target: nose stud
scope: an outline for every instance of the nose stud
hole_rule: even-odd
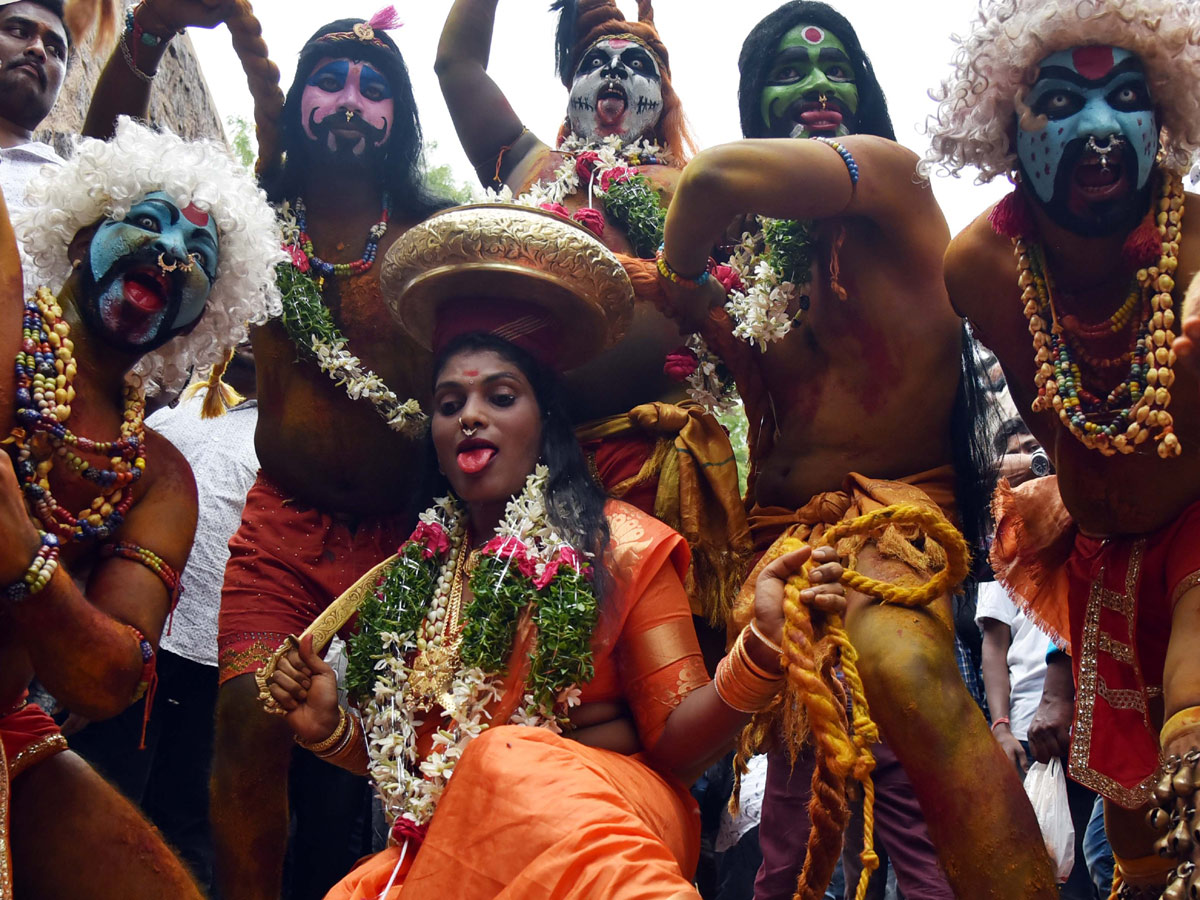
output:
[[[345,115],[347,123],[351,122],[355,115],[355,110],[347,109]]]
[[[827,95],[823,92],[819,94],[819,100],[822,111],[827,109]]]
[[[469,428],[465,424],[464,419],[460,416],[458,421],[462,432],[465,437],[472,437],[478,430],[478,426]]]

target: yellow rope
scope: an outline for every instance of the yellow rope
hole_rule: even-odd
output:
[[[817,750],[817,764],[813,777],[813,796],[828,795],[829,786],[853,778],[863,786],[863,830],[862,871],[855,900],[864,899],[871,875],[880,863],[873,846],[875,790],[871,776],[875,763],[870,747],[879,740],[878,728],[871,718],[858,667],[858,654],[850,641],[841,617],[828,614],[819,640],[813,627],[809,606],[800,600],[800,592],[810,587],[809,575],[814,565],[811,560],[785,586],[784,610],[788,627],[784,628],[783,655],[791,697],[803,706]],[[946,552],[947,565],[925,584],[914,587],[882,582],[846,567],[840,583],[862,593],[877,596],[885,602],[912,608],[925,605],[953,589],[968,575],[970,552],[959,531],[932,509],[914,504],[898,504],[880,509],[827,529],[816,544],[834,546],[843,538],[858,535],[877,536],[894,525],[914,525]],[[824,870],[832,871],[833,859],[814,860],[815,855],[829,856],[829,847],[840,847],[840,842],[820,833],[815,819],[808,846],[809,854],[797,885],[796,898],[812,897],[829,882]],[[818,661],[826,648],[836,648],[853,710],[852,732],[847,728],[844,711],[829,678],[822,678]],[[802,548],[806,543],[793,537],[784,541],[781,550],[785,553]],[[808,877],[826,878],[824,884],[812,884]]]

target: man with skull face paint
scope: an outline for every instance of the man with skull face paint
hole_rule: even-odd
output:
[[[556,41],[559,74],[569,93],[566,115],[554,149],[526,130],[486,70],[498,0],[456,0],[443,29],[436,70],[461,142],[485,186],[499,192],[499,197],[556,211],[589,228],[620,257],[634,281],[638,297],[632,326],[623,341],[567,376],[575,427],[596,476],[611,494],[660,517],[687,537],[694,560],[687,584],[697,618],[722,623],[749,547],[732,449],[722,426],[697,403],[688,399],[677,379],[666,373],[663,360],[681,343],[677,327],[655,306],[659,295],[652,256],[661,238],[661,222],[682,165],[693,148],[671,80],[667,49],[655,28],[651,0],[638,0],[638,21],[626,20],[612,0],[561,0],[553,6],[561,13]]]
[[[0,692],[0,829],[12,822],[11,846],[0,837],[0,896],[10,898],[14,881],[21,897],[200,897],[190,877],[142,816],[72,752],[48,715],[26,699],[26,687],[34,675],[69,711],[95,720],[113,716],[139,698],[154,681],[155,648],[196,528],[196,491],[189,465],[170,443],[142,426],[145,391],[180,388],[194,367],[217,364],[247,334],[247,322],[262,322],[279,302],[273,267],[282,257],[272,211],[254,184],[222,146],[186,143],[123,119],[112,142],[84,141],[69,161],[31,183],[28,209],[16,217],[30,293],[23,292],[13,233],[0,200],[0,245],[4,343],[17,352],[16,372],[0,384],[0,415],[7,423],[9,451],[0,458]],[[90,440],[83,435],[113,435],[118,439]]]
[[[912,501],[964,528],[972,544],[982,536],[981,460],[971,456],[974,372],[963,368],[964,327],[947,300],[940,265],[949,234],[926,179],[916,177],[917,157],[896,143],[882,93],[851,25],[826,3],[792,1],[754,27],[741,50],[739,104],[745,141],[703,151],[684,171],[667,218],[662,281],[683,323],[697,329],[733,372],[749,418],[751,471],[748,495],[750,525],[762,566],[781,553],[781,538],[819,539],[829,526],[877,508]],[[949,594],[916,612],[852,591],[846,621],[873,716],[909,780],[929,830],[927,837],[914,808],[907,850],[934,845],[955,896],[1033,898],[1056,897],[1037,826],[1020,783],[990,734],[957,669]],[[805,852],[788,838],[808,800],[788,793],[789,752],[781,745],[772,755],[760,835],[765,851],[756,896],[791,897]],[[923,556],[919,532],[854,546],[855,567],[887,581],[929,575],[939,564]],[[761,232],[734,255],[731,300],[703,273],[713,247],[745,211],[786,222]],[[744,261],[748,251],[797,287],[783,313],[746,314],[745,309],[772,293],[761,287],[762,267]],[[947,897],[947,886],[927,865],[909,868],[905,896]],[[805,250],[789,262],[766,244],[783,232]],[[772,331],[755,324],[774,317],[788,324]],[[981,784],[972,775],[981,767],[998,774]],[[744,591],[734,617],[745,614]]]
[[[1195,367],[1176,366],[1175,345],[1183,358],[1195,336],[1174,338],[1182,290],[1200,266],[1200,242],[1187,231],[1182,212],[1196,197],[1183,191],[1179,174],[1200,146],[1200,46],[1189,9],[1165,0],[1145,0],[1132,9],[1110,1],[1084,13],[1074,3],[1010,0],[987,6],[964,42],[954,76],[943,84],[930,161],[1014,179],[1016,190],[954,239],[945,258],[950,298],[1000,360],[1018,407],[1035,437],[1051,455],[1058,475],[998,492],[993,568],[1036,619],[1069,648],[1075,675],[1075,720],[1068,759],[1071,777],[1105,796],[1105,823],[1127,897],[1185,896],[1200,885],[1192,869],[1200,850],[1188,829],[1194,827],[1196,750],[1200,749],[1200,662],[1195,652],[1200,601],[1200,391]]]

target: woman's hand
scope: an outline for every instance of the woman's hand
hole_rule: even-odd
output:
[[[330,737],[339,724],[338,685],[335,671],[313,650],[312,635],[302,637],[298,650],[292,650],[282,657],[269,682],[271,696],[286,713],[286,720],[300,740],[306,743],[316,743]]]
[[[816,565],[809,574],[810,587],[800,592],[800,600],[816,610],[829,614],[843,615],[846,608],[845,589],[840,583],[843,571],[835,549],[827,546],[813,550],[809,545],[798,550],[785,554],[774,561],[759,574],[755,587],[754,615],[757,628],[765,636],[781,646],[785,618],[783,609],[784,591],[787,580],[798,574],[811,556]]]

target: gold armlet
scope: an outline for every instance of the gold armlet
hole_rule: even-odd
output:
[[[1174,739],[1184,732],[1200,726],[1200,706],[1193,706],[1178,711],[1167,720],[1160,733],[1160,746],[1165,749]]]

